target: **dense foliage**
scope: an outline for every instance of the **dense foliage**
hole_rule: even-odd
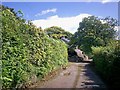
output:
[[[51,26],[53,27],[47,28],[46,27],[45,32],[51,37],[57,39],[59,39],[63,36],[68,38],[69,40],[72,36],[72,34],[71,33],[66,31],[60,27],[55,26]]]
[[[67,60],[68,55],[67,54],[67,46],[63,41],[52,39],[54,38],[49,38],[41,29],[37,28],[30,22],[23,19],[22,18],[21,12],[18,12],[16,16],[16,14],[13,9],[11,9],[3,7],[2,14],[2,40],[3,38],[2,47],[2,77],[0,78],[3,82],[3,88],[17,88],[23,86],[23,84],[34,82],[38,81],[37,80],[42,78],[50,72],[62,66],[66,65],[68,61]]]
[[[72,49],[68,49],[72,52],[74,47],[79,46],[80,50],[81,49],[91,57],[92,55],[93,59],[93,64],[95,68],[95,69],[103,79],[107,82],[108,86],[110,86],[111,90],[113,90],[113,88],[120,88],[120,42],[119,40],[115,40],[116,35],[115,26],[117,26],[117,20],[109,17],[102,19],[96,18],[98,17],[91,16],[87,18],[84,18],[82,22],[79,23],[79,27],[77,32],[75,32],[75,33],[71,39],[71,42],[69,44],[71,45]]]
[[[88,17],[83,19],[83,21],[79,23],[79,27],[77,33],[76,31],[74,35],[71,39],[71,43],[70,44],[75,46],[79,46],[81,49],[87,53],[91,52],[92,51],[91,48],[93,46],[105,46],[108,42],[109,44],[109,41],[115,37],[115,32],[114,28],[117,22],[116,19],[111,18],[109,17],[104,19],[100,19],[96,17],[92,16],[90,16]]]
[[[38,28],[37,28],[29,21],[22,19],[23,14],[21,11],[15,12],[14,13],[14,9],[8,8],[2,6],[2,22],[2,31],[0,31],[2,34],[2,63],[0,61],[0,67],[2,64],[2,74],[0,72],[0,76],[3,75],[0,78],[0,81],[3,81],[3,88],[17,88],[29,83],[35,82],[40,79],[41,79],[50,72],[62,66],[67,65],[68,60],[67,47],[67,45],[62,41],[58,39],[62,36],[64,36],[71,39],[69,50],[70,51],[74,52],[74,49],[77,45],[81,49],[87,53],[92,52],[93,58],[93,63],[98,73],[104,78],[106,82],[108,82],[110,86],[118,88],[120,88],[120,56],[120,41],[114,40],[115,36],[115,32],[114,28],[117,22],[115,19],[109,17],[102,20],[97,18],[98,17],[91,16],[87,18],[84,18],[82,22],[79,25],[78,31],[72,37],[72,34],[63,30],[62,28],[54,26],[49,28],[47,28],[43,31],[42,29]]]
[[[93,56],[93,60],[95,67],[95,68],[100,75],[108,84],[111,89],[112,90],[116,88],[120,88],[120,41],[111,41],[113,42],[109,43],[109,45],[105,47],[92,47],[94,58]]]

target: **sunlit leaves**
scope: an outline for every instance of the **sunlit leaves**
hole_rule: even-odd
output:
[[[79,23],[79,27],[77,32],[76,32],[72,38],[71,43],[72,44],[75,46],[77,46],[77,45],[86,52],[90,52],[91,51],[91,47],[94,46],[104,46],[108,44],[111,39],[115,39],[115,32],[114,28],[117,22],[116,19],[111,18],[109,17],[104,19],[100,19],[97,17],[91,16],[87,18],[84,18],[82,22]]]
[[[32,77],[35,76],[34,82],[36,82],[37,77],[38,78],[42,78],[50,72],[55,69],[62,66],[67,64],[67,45],[63,42],[59,40],[60,41],[52,39],[54,38],[49,38],[48,35],[46,35],[42,29],[38,28],[35,27],[30,21],[26,21],[19,16],[14,12],[14,9],[11,9],[3,7],[2,14],[2,25],[3,23],[2,31],[2,41],[3,39],[2,46],[2,76],[0,79],[3,80],[3,88],[16,88],[21,87],[22,84],[24,84],[32,82]],[[20,10],[18,14],[22,14]]]

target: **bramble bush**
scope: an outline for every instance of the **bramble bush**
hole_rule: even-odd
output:
[[[101,76],[108,84],[110,87],[111,88],[120,88],[120,41],[115,41],[111,42],[108,46],[104,47],[92,47],[93,53],[94,57],[93,55],[93,60],[95,67],[95,68],[97,71]]]
[[[19,88],[28,83],[31,83],[36,82],[36,81],[41,79],[50,72],[61,67],[62,66],[67,65],[68,59],[67,49],[67,45],[62,41],[60,40],[56,40],[47,36],[44,32],[44,31],[39,28],[37,28],[29,21],[23,20],[20,14],[19,16],[17,15],[22,13],[17,13],[17,14],[12,10],[14,9],[6,8],[3,5],[2,14],[2,76],[0,79],[1,79],[3,83],[2,88]]]

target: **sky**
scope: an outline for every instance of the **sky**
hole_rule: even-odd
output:
[[[108,16],[118,19],[118,3],[116,2],[112,2],[112,0],[102,0],[98,2],[91,2],[96,0],[86,0],[89,2],[2,2],[2,4],[11,8],[14,8],[16,12],[17,11],[20,10],[24,13],[24,17],[23,18],[27,20],[31,20],[35,26],[36,25],[38,27],[42,27],[44,29],[53,26],[57,26],[61,27],[67,31],[71,32],[72,33],[76,32],[78,27],[79,27],[79,22],[81,22],[83,18],[94,15],[95,16],[99,17],[104,18]]]

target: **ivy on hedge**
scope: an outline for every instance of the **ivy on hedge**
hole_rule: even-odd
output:
[[[31,22],[27,21],[26,21],[20,17],[17,16],[14,11],[8,8],[6,8],[3,6],[4,9],[2,11],[2,40],[3,38],[2,47],[2,77],[0,78],[3,82],[3,88],[16,88],[20,87],[24,84],[28,83],[35,82],[39,79],[43,78],[46,75],[53,70],[65,65],[67,65],[68,59],[67,49],[67,45],[62,41],[60,40],[56,40],[52,38],[49,38],[44,32],[44,31],[39,28],[36,28]]]

